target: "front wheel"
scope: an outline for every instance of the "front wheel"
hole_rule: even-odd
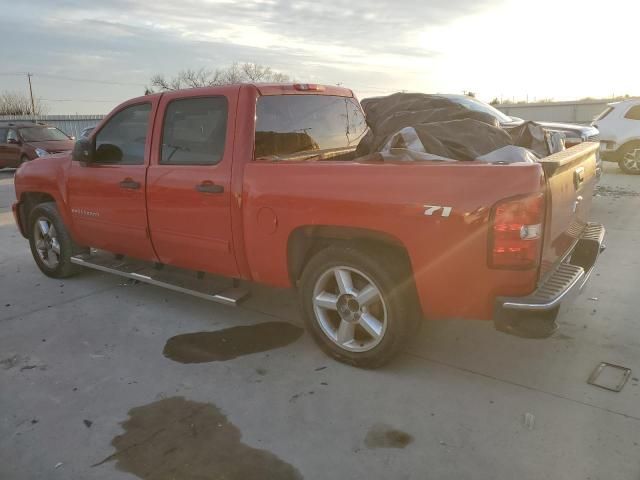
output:
[[[301,279],[300,297],[307,327],[314,339],[325,352],[342,362],[365,368],[377,368],[389,362],[403,347],[418,321],[416,313],[411,277],[405,269],[397,267],[404,262],[398,262],[390,249],[375,250],[336,245],[328,247],[315,255],[306,266]]]
[[[69,233],[62,220],[55,203],[49,202],[38,205],[34,208],[30,216],[30,230],[29,241],[33,257],[40,270],[47,276],[55,278],[65,278],[73,275],[82,269],[78,265],[71,263],[70,257],[76,253],[80,253],[83,249],[73,242]]]
[[[621,153],[620,159],[618,163],[623,172],[627,174],[640,175],[640,145],[636,144],[628,147],[625,147]]]

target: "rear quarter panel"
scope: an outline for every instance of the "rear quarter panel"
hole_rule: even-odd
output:
[[[391,235],[407,248],[423,310],[427,318],[454,317],[489,319],[493,313],[495,295],[526,295],[536,287],[538,269],[523,271],[495,270],[487,267],[487,246],[489,214],[493,204],[502,198],[541,191],[544,184],[542,168],[534,164],[514,164],[506,166],[463,163],[369,163],[328,162],[250,162],[245,167],[242,201],[244,212],[243,226],[247,260],[253,280],[279,286],[289,286],[287,263],[287,246],[289,237],[296,228],[308,225],[322,225],[359,227]],[[451,207],[451,214],[446,218],[440,209],[430,216],[425,215],[425,205]]]

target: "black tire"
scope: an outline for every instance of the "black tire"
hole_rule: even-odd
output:
[[[29,241],[32,254],[35,261],[40,270],[46,275],[53,278],[67,278],[81,271],[83,268],[70,262],[70,256],[86,251],[86,249],[76,244],[72,239],[62,219],[54,202],[48,202],[37,205],[32,211],[29,218]],[[36,244],[36,236],[38,236],[35,230],[39,228],[38,223],[40,219],[45,219],[55,228],[56,238],[59,245],[59,254],[57,264],[55,267],[48,265],[39,254]]]
[[[633,143],[628,145],[623,146],[620,150],[618,164],[621,169],[625,174],[636,175],[640,175],[640,143]],[[625,158],[630,155],[635,156],[635,160],[625,160]]]
[[[313,338],[324,352],[341,362],[363,368],[378,368],[388,363],[397,355],[416,331],[420,323],[414,284],[408,263],[397,251],[388,248],[367,246],[353,246],[337,244],[327,247],[313,256],[306,266],[301,277],[299,294],[306,325]],[[345,267],[364,274],[372,282],[379,292],[386,318],[386,326],[377,344],[367,351],[354,352],[340,346],[323,330],[322,323],[316,315],[316,306],[314,302],[317,284],[324,278],[331,278],[329,271],[339,267]],[[342,320],[338,311],[326,310],[333,316],[332,320],[339,324]],[[356,303],[355,315],[361,315]],[[353,342],[358,343],[355,335]]]

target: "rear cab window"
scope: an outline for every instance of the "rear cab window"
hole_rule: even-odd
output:
[[[354,98],[328,95],[277,95],[259,97],[257,102],[255,142],[255,160],[301,160],[313,158],[328,159],[353,152],[367,130],[364,114],[358,102]]]

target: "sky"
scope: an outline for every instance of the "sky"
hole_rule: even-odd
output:
[[[49,114],[106,113],[125,99],[142,95],[152,75],[159,73],[170,77],[183,69],[220,68],[235,62],[251,62],[267,65],[301,82],[343,85],[352,89],[359,98],[389,94],[401,90],[435,93],[475,92],[480,99],[570,99],[640,93],[640,64],[638,60],[640,0],[405,0],[356,2],[343,0],[282,1],[278,0],[98,0],[88,3],[83,0],[0,0],[2,43],[0,50],[0,90],[28,94],[27,71],[32,73],[34,95],[44,101]]]

